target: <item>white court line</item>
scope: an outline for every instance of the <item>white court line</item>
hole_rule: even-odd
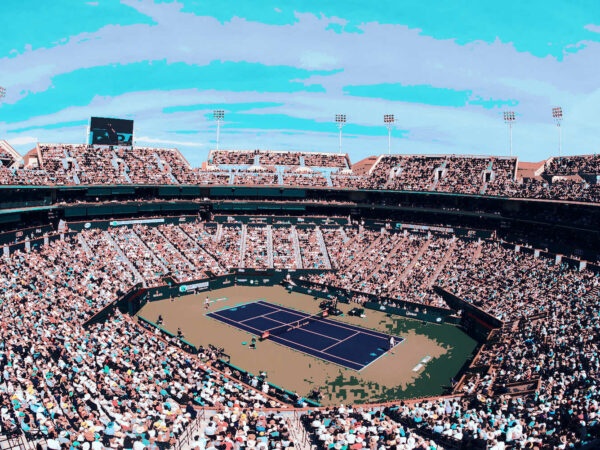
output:
[[[389,335],[379,332],[378,331],[376,335],[374,332],[370,332],[370,330],[364,329],[360,327],[353,327],[353,328],[345,326],[336,321],[332,319],[329,323],[333,326],[347,330],[357,332],[356,328],[361,328],[360,333],[368,335],[382,339],[387,341],[389,339]],[[261,301],[264,305],[282,312],[288,312],[295,315],[300,316],[306,317],[306,313],[298,312],[288,308],[279,308],[275,305],[272,305],[269,303]],[[402,339],[405,339],[400,336],[396,336]]]
[[[273,318],[267,317],[269,315],[274,314],[280,312],[287,312],[287,311],[279,309],[274,310],[274,311],[239,321],[237,322],[242,323],[262,317],[274,322],[281,324],[282,326],[287,325],[292,326],[296,321],[288,322],[283,322]],[[305,332],[314,334],[321,337],[334,341],[336,341],[336,344],[342,341],[334,337],[314,331],[306,329],[302,327],[296,327],[292,329],[301,329]],[[311,316],[302,317],[306,319]],[[268,331],[267,329],[263,331]],[[289,329],[285,331],[290,331]]]
[[[380,356],[376,358],[359,370],[359,372],[369,366],[382,357],[386,354],[391,352],[395,347],[405,342],[406,339],[403,338],[403,340],[399,342],[396,342],[392,348],[387,350],[380,355]]]
[[[354,361],[335,355],[330,354],[314,348],[302,344],[296,341],[289,340],[284,338],[280,336],[272,336],[277,339],[292,343],[295,345],[309,349],[315,352],[324,354],[336,359],[346,361],[349,363],[356,365],[361,365],[361,363]],[[335,364],[340,365],[347,368],[358,371],[363,369],[355,369],[351,367],[345,366],[329,359],[321,358],[328,362]],[[260,330],[253,327],[249,325],[245,325],[245,326],[254,330],[260,335],[264,330]],[[303,352],[313,357],[319,357],[314,354],[307,352]],[[229,326],[237,327],[225,321],[221,321]],[[219,312],[213,312],[212,315],[219,315]],[[293,350],[296,349],[290,345],[287,346]],[[233,320],[223,316],[221,316],[228,320]],[[236,328],[240,329],[239,327]]]
[[[330,346],[323,349],[323,351],[329,350],[331,348],[338,345],[343,342],[347,340],[360,334],[361,333],[357,332],[352,335],[351,335],[344,339],[340,340],[334,344]]]
[[[366,368],[377,361],[378,360],[385,355],[389,351],[385,351],[378,357],[374,359],[366,365],[365,365],[360,369],[358,370],[359,372]]]
[[[284,324],[284,322],[281,322],[275,319],[272,319],[266,316],[273,314],[277,312],[278,311],[272,311],[267,313],[251,317],[250,318],[239,321],[237,322],[242,323],[243,323],[247,321],[254,320],[254,319],[262,317],[275,322],[279,323]]]
[[[284,341],[293,343],[302,347],[354,364],[359,365],[359,362],[353,361],[328,353],[325,351],[337,345],[341,342],[357,334],[363,334],[385,340],[387,345],[387,338],[389,335],[382,333],[375,334],[363,329],[355,329],[361,327],[347,327],[334,321],[328,321],[331,325],[341,329],[353,331],[354,335],[349,336],[346,338],[339,340],[334,337],[302,328],[302,331],[324,337],[328,339],[337,341],[336,343],[322,350],[304,345],[298,342],[284,338],[280,336],[274,336]],[[276,312],[284,312],[304,318],[310,317],[305,314],[290,308],[280,307],[271,304],[261,299],[256,303],[260,303],[272,309],[273,312],[243,320],[250,320],[272,314]],[[361,371],[375,362],[385,355],[390,350],[386,350],[381,355],[359,369],[352,369],[354,370]],[[266,317],[269,320],[280,323],[283,325],[290,325],[294,322],[282,322],[272,318]],[[244,325],[261,333],[268,330],[259,330],[245,323]],[[400,336],[395,336],[400,338],[401,342],[396,342],[395,346],[403,343],[406,339]],[[311,356],[315,355],[307,352]],[[251,301],[249,304],[255,303]],[[334,361],[326,360],[330,362]],[[233,320],[228,318],[228,320]]]

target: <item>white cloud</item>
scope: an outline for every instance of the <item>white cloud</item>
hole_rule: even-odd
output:
[[[333,69],[337,67],[338,61],[335,57],[329,54],[323,52],[315,51],[306,51],[301,54],[300,59],[300,67],[305,69],[312,70],[322,70]]]
[[[472,91],[474,97],[517,100],[518,122],[515,126],[515,147],[523,148],[523,158],[540,159],[554,149],[551,124],[547,118],[550,105],[561,104],[573,118],[565,135],[583,150],[598,151],[596,134],[587,124],[600,121],[600,113],[591,100],[584,100],[596,91],[600,43],[586,42],[576,53],[566,53],[561,61],[518,52],[511,44],[475,42],[460,46],[453,40],[439,40],[403,25],[368,23],[361,25],[361,33],[338,33],[329,29],[331,24],[344,25],[345,19],[297,13],[295,23],[288,25],[270,25],[238,18],[222,23],[216,19],[182,12],[180,3],[155,3],[143,0],[123,0],[157,22],[151,25],[106,26],[95,32],[70,36],[55,47],[30,50],[10,58],[0,58],[0,80],[8,89],[7,103],[15,103],[20,97],[50,88],[56,75],[83,68],[161,60],[201,66],[216,60],[290,66],[310,70],[337,70],[333,75],[309,77],[305,84],[323,84],[327,93],[294,93],[244,92],[186,89],[163,91],[132,92],[112,98],[95,97],[89,105],[66,108],[53,114],[32,117],[18,123],[0,124],[0,129],[22,129],[67,123],[96,115],[134,118],[150,144],[208,147],[214,138],[214,123],[204,120],[205,110],[162,114],[162,108],[193,105],[226,105],[235,103],[276,102],[284,106],[254,110],[228,117],[221,136],[240,147],[328,149],[335,151],[337,134],[333,123],[330,133],[318,133],[308,130],[251,130],[243,128],[244,114],[280,114],[295,118],[330,122],[336,112],[348,114],[350,125],[381,126],[382,138],[348,135],[348,147],[362,156],[385,151],[386,133],[381,123],[382,113],[395,112],[399,121],[398,128],[410,130],[407,138],[399,140],[397,131],[393,142],[400,150],[412,152],[504,153],[506,137],[500,111],[471,106],[460,108],[437,107],[419,103],[348,97],[342,93],[345,86],[396,83],[406,85],[428,85],[445,89]],[[57,130],[42,130],[45,139],[81,141],[82,129],[69,128]],[[10,142],[20,142],[32,137],[19,133],[10,133]],[[198,130],[183,140],[177,130]],[[585,29],[600,33],[600,26],[591,24]]]
[[[170,146],[177,147],[181,146],[186,147],[205,147],[206,144],[192,141],[184,141],[165,139],[160,139],[154,138],[147,136],[139,136],[135,135],[136,145],[151,144],[157,144],[160,146]]]
[[[25,136],[24,134],[24,136],[20,136],[13,138],[10,140],[10,144],[14,146],[21,146],[35,144],[39,141],[36,137],[29,136]]]
[[[599,49],[587,48],[566,56],[563,65],[553,58],[538,58],[526,53],[518,53],[511,44],[475,42],[461,46],[452,40],[438,40],[402,25],[387,25],[368,23],[361,26],[361,33],[338,33],[327,29],[330,24],[339,24],[345,21],[336,17],[318,17],[312,14],[296,14],[297,22],[291,25],[270,25],[238,18],[222,23],[215,19],[182,12],[179,3],[162,3],[157,5],[146,1],[130,0],[126,3],[154,19],[157,25],[106,26],[95,32],[72,36],[64,43],[53,48],[30,51],[13,58],[0,60],[0,79],[14,91],[38,92],[51,86],[51,78],[60,73],[67,73],[80,68],[157,60],[204,65],[216,60],[254,62],[272,66],[283,65],[312,70],[344,69],[335,75],[314,77],[308,81],[323,84],[328,92],[339,91],[346,85],[397,83],[408,85],[426,84],[449,89],[470,90],[483,98],[503,98],[528,94],[514,86],[508,90],[501,81],[505,78],[537,78],[560,89],[572,91],[587,90],[597,85],[596,68],[589,64],[590,58],[600,55]]]

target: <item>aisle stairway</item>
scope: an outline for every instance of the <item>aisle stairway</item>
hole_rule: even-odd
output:
[[[245,258],[246,246],[247,228],[246,224],[242,224],[242,232],[240,246],[240,258],[239,267],[241,268],[245,268]]]
[[[317,226],[315,229],[315,231],[321,252],[323,255],[326,269],[331,269],[332,267],[328,252],[321,229]]]
[[[417,253],[399,277],[398,282],[402,282],[411,274],[412,270],[416,264],[420,259],[427,249],[431,241],[431,238],[428,238],[420,247]]]
[[[269,268],[273,268],[273,242],[272,231],[272,227],[271,225],[267,225],[267,250],[268,266]]]
[[[297,231],[295,226],[292,226],[290,235],[291,237],[294,251],[295,259],[297,262],[297,268],[299,269],[303,269],[302,256],[301,258],[300,246]]]
[[[399,240],[393,248],[388,252],[386,256],[383,260],[375,269],[372,273],[369,279],[375,279],[382,267],[384,267],[392,256],[394,256],[398,251],[401,248],[406,244],[407,238],[405,235],[403,239]]]
[[[141,282],[145,288],[147,286],[146,280],[142,276],[135,266],[126,256],[122,250],[119,246],[114,240],[108,231],[104,231],[103,234],[104,237],[116,251],[119,255],[122,260],[127,266],[135,276],[135,283]]]
[[[440,274],[450,259],[456,246],[456,237],[454,237],[443,258],[437,266],[435,270],[428,279],[424,280],[422,287],[423,288],[427,289],[432,287]]]
[[[80,245],[84,250],[86,254],[89,258],[93,256],[93,254],[87,242],[84,237],[83,233],[78,233],[77,235],[77,239]]]

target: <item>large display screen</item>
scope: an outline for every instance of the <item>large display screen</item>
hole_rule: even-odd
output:
[[[110,118],[91,117],[90,124],[89,144],[96,145],[108,145],[131,146],[132,144],[134,120]]]

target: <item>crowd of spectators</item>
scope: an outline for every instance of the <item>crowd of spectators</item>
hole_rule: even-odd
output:
[[[128,182],[124,176],[124,160],[117,157],[112,151],[109,155],[104,154],[108,149],[99,149],[92,146],[82,146],[75,149],[70,149],[69,153],[71,157],[78,161],[78,166],[82,169],[79,174],[80,184],[122,184]]]
[[[121,227],[102,231],[90,229],[30,252],[15,251],[0,263],[0,416],[2,433],[20,432],[68,447],[119,448],[169,446],[195,414],[194,405],[231,408],[216,420],[229,423],[214,436],[214,440],[241,439],[247,445],[273,447],[288,440],[272,439],[274,432],[285,437],[285,422],[276,415],[260,416],[262,406],[282,406],[261,392],[234,382],[210,368],[207,355],[195,358],[138,326],[132,319],[117,312],[105,321],[83,328],[84,321],[139,282],[158,286],[167,274],[179,281],[226,272],[242,265],[264,268],[265,260],[280,268],[326,268],[327,257],[336,271],[313,275],[310,280],[354,292],[357,298],[363,293],[426,306],[448,307],[431,289],[435,284],[509,325],[494,342],[484,345],[477,361],[489,369],[467,385],[465,396],[394,405],[380,415],[380,408],[357,410],[343,407],[308,413],[309,428],[324,448],[430,448],[450,438],[454,444],[491,449],[549,447],[567,449],[599,435],[598,408],[598,351],[600,276],[588,270],[581,270],[498,242],[463,240],[449,235],[375,230],[359,227],[265,227],[228,224],[185,223],[174,225]],[[598,186],[585,181],[537,179],[514,182],[515,160],[500,159],[462,160],[449,157],[384,157],[369,179],[384,188],[475,192],[486,184],[485,171],[494,175],[487,183],[487,194],[538,198],[600,201]],[[177,183],[200,174],[229,181],[230,173],[176,170],[181,161],[175,153],[143,149],[126,156],[127,149],[116,149],[97,162],[92,148],[41,145],[42,170],[0,168],[1,183],[55,184],[68,183],[115,183],[129,176],[131,182]],[[598,173],[596,156],[552,159],[545,172],[557,176]],[[515,395],[509,389],[527,381],[538,386],[530,392]],[[309,180],[314,174],[292,174]],[[256,427],[266,421],[265,431]],[[98,170],[107,171],[101,180]]]
[[[230,184],[231,177],[231,173],[227,172],[219,171],[207,170],[193,169],[193,173],[187,181],[186,179],[186,183],[192,184],[209,185],[226,185]]]
[[[147,247],[142,237],[147,228],[140,225],[137,225],[132,228],[122,227],[114,228],[109,231],[110,236],[119,249],[127,260],[131,262],[149,286],[159,285],[163,283],[163,276],[167,275],[169,271],[152,250]]]
[[[0,306],[0,432],[4,435],[24,434],[31,440],[43,439],[50,448],[161,448],[168,449],[195,415],[197,406],[223,407],[236,406],[256,413],[263,407],[282,407],[282,403],[268,397],[269,390],[255,390],[232,380],[212,368],[208,354],[192,356],[140,327],[134,319],[115,311],[107,320],[84,327],[84,323],[98,311],[128,291],[135,282],[135,277],[119,256],[107,234],[94,230],[85,230],[85,237],[67,235],[63,240],[58,239],[30,252],[14,251],[0,263],[0,288],[3,294]]]
[[[294,152],[257,150],[253,151],[239,150],[214,150],[209,153],[209,163],[219,166],[251,166],[257,164],[263,166],[282,166],[290,168],[295,168],[299,166],[337,168],[345,169],[349,168],[349,162],[346,155],[332,153]]]
[[[389,180],[386,186],[387,189],[398,190],[421,191],[428,191],[433,189],[434,183],[440,179],[443,173],[445,157],[423,156],[417,156],[407,157],[399,156],[394,162],[394,166],[390,173]]]
[[[241,224],[237,223],[230,223],[217,226],[217,232],[215,240],[213,242],[212,252],[223,266],[229,270],[239,267],[242,258],[243,228]]]
[[[408,270],[405,276],[401,277],[397,285],[388,286],[388,296],[398,300],[443,308],[447,307],[443,299],[431,289],[436,280],[436,275],[443,270],[446,262],[453,259],[453,251],[457,241],[447,236],[431,236],[422,247],[412,263],[412,268]],[[461,241],[459,245],[467,246],[470,244],[466,241]]]
[[[290,228],[247,226],[232,224],[183,224],[177,226],[113,228],[108,231],[88,230],[30,253],[16,252],[2,261],[0,276],[4,297],[0,310],[0,387],[2,432],[19,431],[69,446],[76,442],[97,448],[171,443],[189,422],[194,405],[244,404],[254,410],[272,402],[260,392],[245,389],[208,370],[205,365],[139,328],[129,317],[118,314],[85,330],[82,322],[139,281],[151,286],[164,283],[166,274],[181,282],[239,267],[327,268],[327,257],[336,271],[313,275],[311,281],[362,293],[425,306],[448,307],[431,288],[435,284],[512,326],[495,342],[483,347],[479,361],[489,366],[488,372],[468,385],[465,398],[454,400],[441,399],[392,407],[386,416],[377,417],[373,410],[364,413],[373,420],[367,425],[351,410],[311,416],[311,426],[325,447],[364,444],[345,425],[376,427],[368,445],[389,448],[417,448],[451,439],[458,443],[501,449],[507,446],[568,448],[598,435],[598,348],[600,277],[589,270],[580,270],[497,243],[461,240],[451,236],[376,230],[357,227]],[[386,158],[370,177],[386,188],[476,193],[485,187],[488,194],[533,198],[600,201],[598,186],[585,181],[537,179],[515,182],[513,160],[468,160],[430,157]],[[8,185],[18,178],[37,184],[110,183],[129,177],[131,182],[174,183],[198,173],[230,179],[230,173],[173,170],[179,163],[176,154],[144,149],[130,154],[122,148],[98,163],[89,147],[41,146],[40,151],[44,170],[0,169],[0,180]],[[551,161],[545,171],[558,177],[597,172],[597,156]],[[539,388],[522,395],[508,395],[509,386],[534,380]],[[323,175],[292,173],[283,175],[302,178],[297,184]],[[247,443],[259,436],[243,428]],[[106,179],[97,178],[97,170],[106,170]],[[485,172],[489,170],[495,175],[486,183]]]
[[[296,258],[292,228],[231,224],[182,223],[177,225],[119,227],[103,231],[91,229],[53,241],[32,252],[14,251],[0,263],[0,386],[2,433],[21,432],[69,447],[75,442],[96,448],[163,445],[168,446],[183,431],[195,412],[194,406],[229,407],[220,420],[230,423],[211,437],[205,428],[203,438],[262,443],[285,444],[286,421],[276,415],[259,417],[262,406],[281,407],[261,389],[253,390],[210,368],[210,355],[193,356],[140,327],[132,318],[117,312],[104,321],[83,328],[85,320],[137,284],[140,275],[147,284],[155,284],[165,269],[184,278],[190,265],[223,268],[238,267],[245,238],[246,255],[265,255],[272,240],[273,263],[292,266]],[[483,347],[478,362],[489,367],[485,375],[470,382],[465,396],[393,405],[381,414],[381,408],[357,410],[350,407],[310,412],[305,420],[323,448],[422,448],[446,442],[499,449],[549,446],[565,449],[599,435],[598,409],[600,357],[598,351],[600,276],[499,242],[462,240],[452,236],[350,226],[302,227],[295,229],[304,267],[323,268],[326,252],[337,272],[314,278],[325,284],[347,288],[359,294],[380,285],[379,295],[400,299],[431,306],[429,287],[434,283],[508,324],[496,339]],[[511,385],[533,381],[537,388],[525,393],[510,393]],[[405,298],[400,293],[420,289],[424,296]],[[254,422],[267,422],[265,429],[254,428]],[[247,425],[237,425],[245,413]]]
[[[241,408],[237,405],[212,416],[202,431],[196,435],[190,445],[192,449],[202,449],[225,448],[268,450],[273,449],[295,448],[293,430],[289,416],[276,412],[267,412],[259,411],[249,408]]]
[[[40,166],[52,178],[48,184],[63,184],[67,185],[80,184],[167,184],[194,183],[198,182],[193,171],[177,149],[137,147],[116,147],[62,144],[40,144],[37,149],[37,158]]]
[[[165,171],[173,176],[179,183],[184,184],[188,183],[193,177],[193,172],[185,159],[177,149],[167,149],[161,148],[159,149],[146,149],[146,152],[150,153],[154,152],[159,159],[160,159]]]
[[[18,154],[5,140],[0,140],[0,166],[9,167],[16,163],[20,159]]]
[[[212,255],[208,253],[203,244],[207,242],[206,237],[198,225],[191,227],[192,231],[191,235],[187,233],[182,227],[171,224],[165,224],[158,227],[160,231],[168,241],[174,245],[179,252],[183,256],[195,266],[196,278],[202,277],[201,274],[211,275],[223,275],[227,272]]]
[[[34,169],[21,169],[7,168],[3,166],[0,169],[0,184],[5,185],[27,185],[46,186],[55,184],[56,179],[44,170]]]
[[[338,270],[334,272],[310,275],[309,280],[321,284],[329,285],[351,291],[377,295],[388,298],[392,307],[394,301],[415,303],[421,305],[448,308],[443,299],[432,290],[436,275],[452,257],[457,241],[451,236],[430,236],[417,233],[403,233],[363,229],[351,239],[342,242],[343,247],[339,245],[340,241],[335,242],[335,233],[330,230],[324,230],[324,237],[329,246],[330,253],[342,255],[332,258],[332,263]],[[345,235],[352,235],[352,231],[346,228]],[[461,245],[472,245],[465,241],[461,241]]]
[[[304,153],[304,162],[305,166],[312,167],[331,167],[344,169],[349,168],[348,160],[346,155],[329,153]]]
[[[435,260],[444,261],[439,253],[449,255],[452,262],[435,271],[437,284],[508,324],[515,324],[502,330],[496,342],[483,346],[480,359],[489,367],[486,375],[467,385],[466,397],[452,400],[444,399],[395,406],[386,411],[398,422],[442,443],[449,438],[452,446],[482,448],[566,448],[589,441],[600,435],[600,423],[598,419],[598,372],[600,365],[597,349],[597,332],[600,327],[599,317],[600,275],[587,270],[580,270],[497,242],[449,240],[422,236],[402,244],[408,251],[408,256],[418,254],[424,240],[430,240],[428,250],[434,242],[436,250],[422,252],[424,266],[435,266]],[[334,274],[312,277],[319,282],[356,291],[369,291],[369,284],[363,281],[368,275],[350,279],[355,271],[352,264]],[[389,248],[385,237],[372,235],[361,245],[370,260],[374,253],[367,248]],[[388,273],[392,277],[410,265],[387,257],[387,263],[401,265]],[[517,385],[531,383],[536,387],[524,393],[510,391]],[[318,437],[330,437],[319,424]],[[420,283],[418,277],[411,283],[406,283],[404,290]],[[348,241],[356,255],[355,238]],[[387,281],[383,277],[376,285]]]
[[[485,195],[496,196],[500,195],[508,197],[515,197],[517,192],[520,192],[521,180],[517,181],[516,171],[517,171],[517,158],[500,158],[496,157],[492,159],[492,165],[490,177],[485,186],[483,192]]]
[[[293,240],[290,227],[286,226],[276,226],[272,228],[273,267],[277,269],[289,269],[294,270],[299,268],[299,262],[294,250]]]
[[[39,155],[41,156],[42,164],[42,168],[53,177],[56,184],[76,184],[74,179],[77,172],[77,168],[69,154],[70,146],[60,145],[50,146],[52,145],[39,145]]]
[[[333,173],[330,176],[333,187],[339,188],[354,189],[370,189],[374,185],[370,177],[356,175]]]
[[[438,180],[435,190],[441,192],[458,192],[470,194],[480,194],[484,185],[485,175],[485,171],[490,169],[491,161],[489,158],[463,157],[459,157],[452,155],[446,159],[446,165],[443,172],[443,176]]]
[[[268,173],[245,171],[239,171],[234,173],[233,184],[236,185],[279,185],[279,176],[275,173]]]
[[[272,251],[269,255],[268,242],[268,236],[270,229],[266,226],[246,226],[246,233],[242,267],[263,270],[269,267],[269,263],[272,262]]]
[[[298,241],[302,262],[302,267],[305,269],[320,269],[329,268],[324,251],[325,247],[322,238],[318,233],[316,228],[298,227],[296,229]]]
[[[117,157],[123,160],[125,167],[124,167],[130,179],[132,184],[173,184],[176,182],[170,176],[162,162],[156,153],[144,148],[134,147],[130,149],[120,149],[117,153]]]
[[[461,260],[461,267],[449,266],[441,273],[437,280],[438,284],[465,300],[478,305],[487,312],[504,321],[514,321],[546,311],[548,303],[560,303],[570,295],[582,295],[589,290],[600,285],[600,279],[591,271],[576,271],[564,264],[557,264],[554,260],[519,251],[496,242],[479,242],[481,255],[470,260]],[[498,266],[497,261],[502,261],[502,266]]]
[[[184,222],[177,225],[183,231],[198,245],[214,257],[218,248],[217,241],[218,238],[222,229],[221,225],[215,223],[195,222],[197,223],[188,222]]]
[[[199,251],[206,254],[206,263],[204,258],[201,259],[202,263],[210,265],[212,272],[217,275],[227,273],[229,268],[233,267],[228,256],[233,250],[228,243],[222,244],[220,242],[222,227],[216,224],[206,224],[202,223],[183,223],[179,226],[183,232],[187,234],[199,248]],[[226,251],[221,253],[221,246],[225,247]]]
[[[521,178],[516,177],[518,162],[516,158],[447,155],[381,155],[369,172],[363,175],[352,174],[346,154],[322,153],[219,150],[210,152],[209,165],[206,169],[191,168],[177,149],[135,147],[99,147],[84,145],[40,144],[37,149],[39,167],[15,168],[0,167],[0,184],[8,185],[167,184],[230,185],[322,187],[331,186],[342,189],[379,189],[445,192],[507,197],[589,202],[600,202],[597,176],[600,171],[598,155],[550,158],[541,173],[533,177]]]
[[[283,174],[283,184],[287,186],[314,187],[325,187],[328,185],[327,178],[322,174],[318,172],[308,173],[295,173],[289,172]]]
[[[322,228],[324,241],[335,272],[319,273],[309,276],[309,281],[354,291],[383,296],[391,299],[441,307],[447,307],[439,296],[430,289],[435,285],[440,286],[459,297],[476,305],[500,320],[517,320],[540,311],[547,300],[560,301],[565,291],[573,292],[599,285],[598,277],[589,271],[578,272],[546,258],[540,258],[528,253],[518,252],[497,242],[483,242],[459,239],[454,236],[364,229],[359,230],[355,227],[347,227],[342,235],[338,229]],[[497,261],[502,261],[502,267],[498,268]]]
[[[262,166],[284,166],[288,167],[300,165],[300,160],[301,152],[276,152],[260,151],[259,156],[259,164]]]
[[[494,241],[463,240],[452,235],[382,229],[376,230],[360,226],[345,227],[304,225],[300,227],[253,225],[245,225],[234,221],[226,223],[185,222],[154,227],[143,225],[112,227],[105,231],[95,229],[85,230],[77,236],[87,257],[103,253],[111,263],[111,273],[126,272],[131,274],[130,285],[142,281],[150,285],[162,284],[164,276],[169,275],[181,282],[196,279],[203,274],[225,275],[230,269],[245,267],[260,269],[273,268],[337,269],[333,272],[311,274],[312,281],[354,291],[425,305],[445,306],[430,288],[437,285],[503,321],[513,321],[540,313],[548,301],[560,302],[567,292],[581,294],[600,285],[597,275],[589,271],[574,271],[568,266]],[[502,266],[498,268],[497,261],[502,261]]]
[[[407,450],[420,449],[436,449],[437,445],[434,440],[425,439],[414,431],[393,420],[381,412],[366,408],[347,406],[341,405],[337,407],[312,410],[303,416],[302,420],[305,426],[312,434],[312,440],[317,450],[340,449],[360,450],[365,449],[403,449]]]
[[[136,233],[142,240],[147,248],[159,259],[163,266],[168,269],[168,273],[172,276],[179,282],[183,282],[193,280],[198,278],[198,267],[194,264],[178,249],[178,245],[174,244],[173,239],[177,242],[182,242],[176,238],[180,237],[174,233],[170,235],[170,239],[166,237],[158,227],[152,227],[136,226],[134,229]],[[167,228],[163,226],[163,230]]]
[[[555,175],[595,174],[600,174],[600,155],[596,154],[592,155],[552,157],[545,165],[545,170],[548,174]]]
[[[343,227],[327,226],[323,226],[321,230],[324,241],[328,250],[329,257],[332,268],[337,269],[344,266],[346,260],[344,256],[347,249],[348,248],[346,244],[354,238],[358,232],[358,229],[354,227],[349,228],[346,231]]]
[[[215,150],[210,152],[208,159],[210,163],[217,166],[226,165],[254,165],[255,157],[258,151],[237,151]]]
[[[112,276],[119,276],[124,277],[125,286],[130,286],[144,281],[143,277],[131,264],[129,260],[121,256],[120,249],[114,244],[108,232],[97,229],[90,229],[78,235],[78,241],[88,258],[95,259],[102,255],[103,261],[107,266],[103,269]]]
[[[535,179],[522,184],[520,188],[512,191],[512,197],[519,198],[529,198],[553,200],[558,199],[570,201],[592,202],[596,203],[600,202],[600,185],[596,184],[590,184],[584,181],[558,180],[552,183],[545,180],[536,180]]]

